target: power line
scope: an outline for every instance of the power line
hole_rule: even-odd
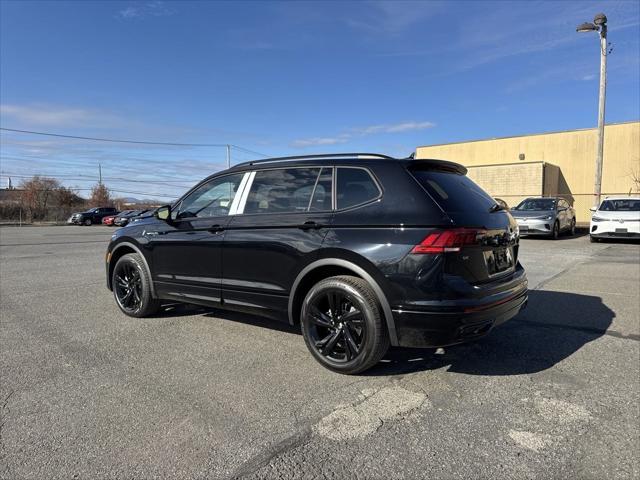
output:
[[[270,157],[268,155],[254,151],[232,144],[218,144],[196,143],[162,142],[157,142],[122,139],[115,139],[95,137],[88,137],[44,132],[7,128],[0,128],[0,130],[9,132],[29,134],[54,137],[63,138],[116,143],[139,144],[150,145],[173,146],[196,147],[225,147],[229,146],[246,152],[266,157]]]

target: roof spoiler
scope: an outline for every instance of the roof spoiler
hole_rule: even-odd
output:
[[[449,171],[461,174],[466,176],[468,169],[461,164],[449,161],[436,159],[424,159],[414,160],[409,160],[408,164],[409,168],[416,169],[421,169],[440,170]]]

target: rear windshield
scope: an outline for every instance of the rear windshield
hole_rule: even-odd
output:
[[[469,178],[465,175],[453,172],[449,172],[428,170],[412,170],[411,173],[445,212],[449,213],[458,212],[488,212],[496,203],[492,197],[490,196]]]
[[[640,211],[640,200],[636,199],[621,199],[619,200],[607,200],[603,201],[599,209],[599,210],[604,211]]]

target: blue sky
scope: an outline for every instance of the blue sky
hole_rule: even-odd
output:
[[[640,2],[635,1],[359,2],[148,2],[40,2],[1,0],[0,7],[0,120],[2,127],[84,136],[172,142],[233,144],[268,155],[302,154],[343,151],[371,151],[406,156],[419,145],[585,127],[596,125],[599,54],[597,34],[576,34],[575,26],[603,10],[609,18],[609,37],[615,48],[609,59],[607,122],[616,122],[640,119]],[[59,176],[68,185],[83,189],[95,182],[98,162],[102,164],[104,178],[116,196],[136,192],[169,198],[225,164],[224,148],[168,147],[113,144],[2,132],[1,173],[23,175],[39,173]],[[236,148],[231,154],[234,162],[256,157]]]

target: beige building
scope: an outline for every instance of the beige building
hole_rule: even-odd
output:
[[[594,202],[595,163],[597,140],[597,128],[490,139],[417,147],[416,158],[433,158],[451,160],[465,165],[469,170],[469,175],[492,196],[502,198],[512,207],[526,196],[543,195],[558,195],[567,198],[574,206],[579,224],[589,223],[590,209]],[[623,195],[640,193],[640,121],[606,125],[605,132],[602,189],[602,195]]]

